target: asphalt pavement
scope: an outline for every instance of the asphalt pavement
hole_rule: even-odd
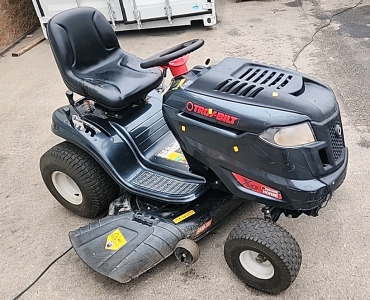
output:
[[[261,216],[260,205],[252,203],[246,205],[234,214],[216,231],[199,242],[201,257],[196,264],[189,266],[181,264],[171,257],[143,275],[127,284],[120,284],[91,271],[72,250],[52,266],[33,287],[24,294],[21,299],[258,299],[369,299],[370,253],[369,249],[370,215],[369,193],[370,121],[369,91],[370,85],[370,0],[363,0],[359,6],[332,18],[331,24],[318,32],[311,43],[301,52],[295,62],[299,71],[315,76],[329,84],[335,92],[341,108],[345,138],[350,154],[347,178],[317,218],[302,216],[294,220],[283,217],[279,221],[297,240],[303,252],[303,263],[297,279],[288,290],[277,296],[270,296],[247,287],[235,277],[223,259],[223,244],[230,230],[238,223],[248,217]],[[12,299],[25,288],[57,257],[70,247],[68,232],[89,223],[89,220],[75,216],[62,207],[46,189],[39,172],[39,158],[46,151],[61,140],[50,132],[51,114],[55,109],[68,102],[64,94],[66,89],[55,64],[48,41],[46,40],[20,57],[11,57],[11,51],[0,57],[0,168],[1,172],[0,185],[1,216],[0,221],[0,299]],[[358,0],[311,0],[249,1],[238,3],[233,0],[220,0],[216,2],[219,22],[213,29],[198,26],[119,33],[118,38],[123,49],[144,58],[178,43],[195,38],[204,38],[205,46],[191,55],[190,65],[204,64],[208,57],[213,65],[228,56],[244,58],[294,69],[293,61],[297,54],[318,29],[329,22],[330,16],[357,4]],[[41,34],[40,29],[33,37]]]

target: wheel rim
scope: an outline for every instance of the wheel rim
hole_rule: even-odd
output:
[[[241,252],[239,256],[239,260],[243,268],[249,273],[257,278],[266,280],[272,278],[274,275],[274,268],[270,261],[262,256],[262,255],[254,251],[250,250],[246,250],[246,251]]]
[[[66,174],[62,172],[58,171],[54,171],[52,174],[52,182],[54,186],[60,195],[67,201],[74,205],[79,205],[81,204],[83,200],[81,191],[76,183]]]

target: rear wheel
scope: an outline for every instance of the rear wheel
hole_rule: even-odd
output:
[[[265,292],[276,294],[281,292],[288,288],[297,276],[300,269],[302,257],[300,247],[294,238],[282,227],[274,223],[258,219],[248,219],[234,228],[230,233],[225,244],[224,251],[225,258],[229,266],[238,277],[248,285]]]
[[[48,189],[59,202],[65,207],[77,215],[85,217],[93,218],[101,214],[107,210],[110,202],[118,196],[119,190],[118,186],[92,157],[84,151],[76,146],[68,142],[63,142],[49,149],[40,159],[40,168],[43,179]]]

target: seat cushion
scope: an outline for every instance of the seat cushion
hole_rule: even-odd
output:
[[[121,50],[115,33],[106,18],[97,10],[89,7],[81,7],[61,12],[48,22],[48,36],[53,53],[64,82],[70,90],[95,101],[102,106],[114,111],[121,110],[142,98],[162,82],[162,73],[159,68],[145,69],[140,68],[140,59]]]
[[[86,72],[76,72],[76,76],[80,79],[79,83],[83,91],[83,96],[87,97],[94,100],[101,105],[111,110],[120,110],[138,100],[143,98],[152,90],[159,86],[162,80],[162,73],[159,68],[143,69],[140,66],[141,59],[127,53],[122,53],[121,57],[106,64],[92,71]]]

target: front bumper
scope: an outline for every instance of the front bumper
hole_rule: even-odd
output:
[[[297,180],[290,181],[291,184],[285,187],[282,192],[285,196],[283,198],[289,199],[289,206],[294,210],[310,210],[321,207],[328,199],[330,199],[333,193],[343,182],[346,176],[348,161],[348,150],[345,146],[344,151],[344,159],[342,165],[334,172],[325,176],[314,179],[301,181]]]
[[[342,166],[337,170],[331,174],[328,175],[321,178],[320,177],[320,181],[324,183],[327,187],[329,190],[331,194],[342,184],[346,176],[348,161],[348,148],[344,147],[344,162]]]
[[[340,167],[333,172],[322,177],[319,177],[306,180],[293,180],[270,174],[265,177],[264,184],[272,187],[280,192],[282,196],[281,199],[278,199],[261,194],[246,188],[236,181],[234,183],[237,189],[235,194],[243,198],[246,198],[273,207],[278,207],[284,209],[298,211],[307,211],[319,208],[329,199],[330,199],[334,191],[341,185],[345,178],[347,169],[348,159],[348,150],[345,146],[344,150],[343,161]]]

